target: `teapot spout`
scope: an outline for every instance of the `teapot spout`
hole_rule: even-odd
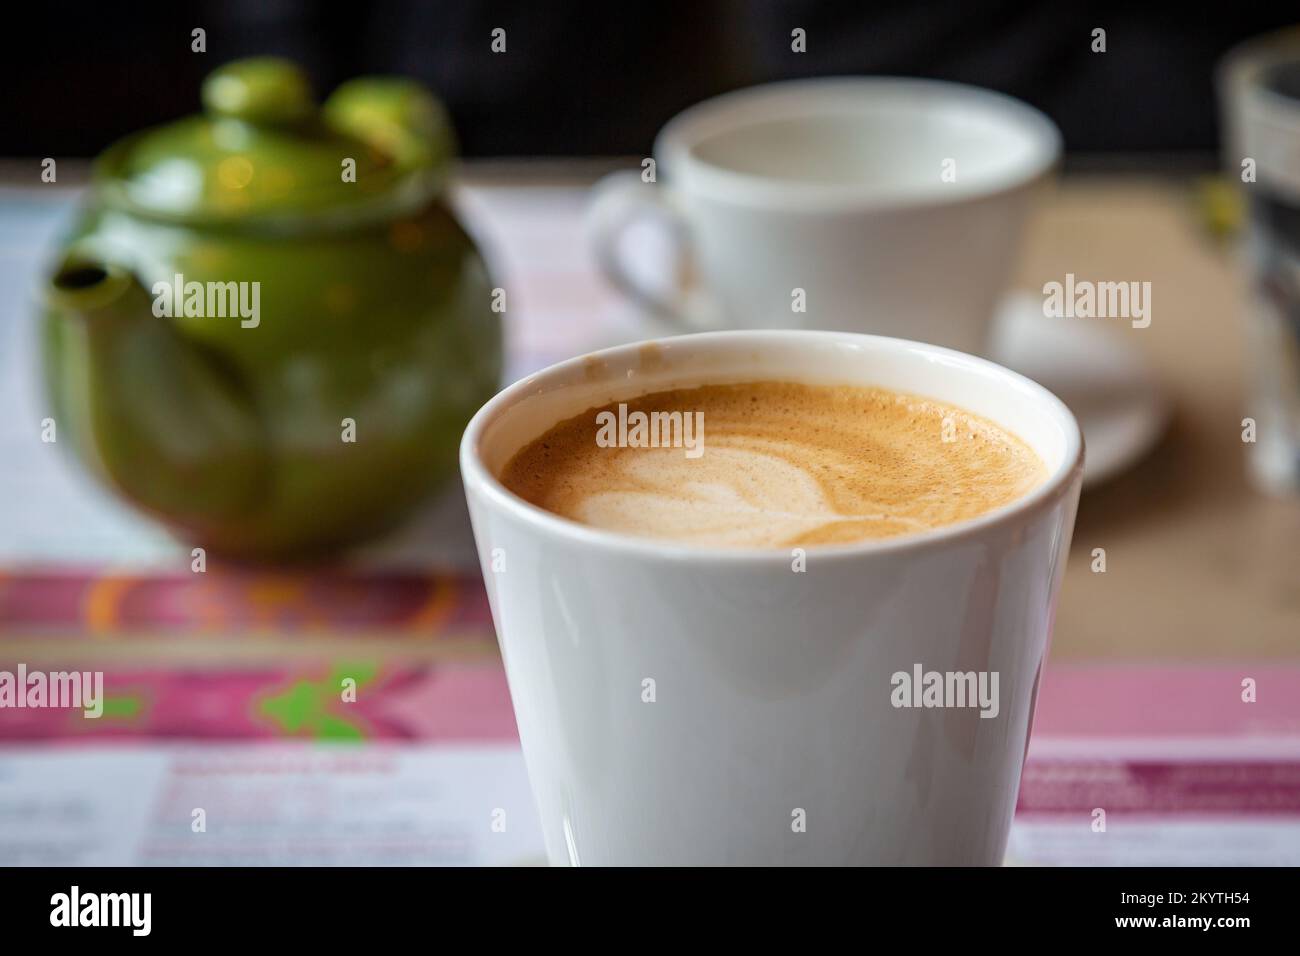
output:
[[[123,314],[123,305],[129,310],[132,305],[134,280],[129,272],[103,262],[83,257],[66,259],[50,279],[46,291],[47,304],[53,308],[83,315],[88,319],[92,315],[109,318]]]
[[[118,266],[81,257],[65,260],[50,279],[46,296],[52,379],[58,411],[67,417],[79,452],[128,498],[147,509],[177,518],[202,538],[225,520],[245,516],[258,505],[267,480],[266,442],[255,409],[236,374],[183,335],[169,319],[155,317],[151,297],[132,273]]]

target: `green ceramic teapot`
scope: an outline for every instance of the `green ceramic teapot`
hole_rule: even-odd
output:
[[[202,114],[126,138],[99,157],[89,197],[46,282],[43,315],[45,369],[59,432],[102,480],[187,540],[242,559],[307,556],[352,543],[397,524],[454,473],[457,441],[470,415],[497,389],[502,335],[490,281],[476,248],[444,204],[442,193],[455,144],[441,105],[419,86],[393,77],[348,81],[318,109],[301,72],[286,60],[258,59],[228,63],[205,79]]]

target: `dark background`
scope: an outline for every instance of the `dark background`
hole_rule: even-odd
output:
[[[0,156],[92,156],[124,133],[197,110],[199,84],[205,72],[234,57],[266,53],[290,54],[307,66],[320,94],[360,72],[396,72],[421,78],[449,104],[466,156],[645,154],[657,129],[678,110],[710,95],[765,80],[811,75],[869,73],[936,77],[988,86],[1024,99],[1053,116],[1073,153],[1211,150],[1216,141],[1213,64],[1236,41],[1290,22],[1286,4],[994,3],[910,0],[867,3],[759,0],[519,0],[313,4],[294,0],[237,0],[223,3],[7,5],[0,61]],[[507,31],[507,53],[490,52],[490,32],[498,25]],[[207,29],[207,53],[192,54],[190,30]],[[792,53],[790,30],[806,29],[808,53]],[[1091,53],[1091,30],[1107,29],[1107,53]]]

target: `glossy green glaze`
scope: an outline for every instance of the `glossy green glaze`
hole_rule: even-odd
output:
[[[398,79],[360,80],[344,85],[318,113],[292,65],[263,60],[225,66],[204,85],[206,115],[132,137],[102,156],[90,197],[49,278],[44,319],[45,365],[60,433],[95,472],[130,500],[197,545],[242,558],[301,557],[354,543],[396,524],[454,474],[457,441],[469,417],[497,388],[501,354],[500,318],[491,310],[491,284],[476,248],[441,201],[441,185],[454,148],[442,109],[421,89]],[[344,181],[344,160],[355,160],[356,182]]]

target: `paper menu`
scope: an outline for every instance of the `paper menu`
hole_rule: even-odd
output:
[[[423,743],[350,745],[288,742],[269,744],[147,744],[116,747],[0,747],[0,863],[7,865],[536,865],[546,860],[521,754],[511,743],[445,746]],[[1056,812],[1020,812],[1013,825],[1007,856],[1008,865],[1300,865],[1300,813],[1246,813],[1229,809],[1214,813],[1113,811],[1099,833],[1087,809]],[[1299,761],[1288,764],[1290,778],[1300,777]]]
[[[529,865],[544,861],[540,830],[518,750],[512,746],[367,745],[282,743],[265,745],[154,744],[101,748],[0,748],[0,865],[278,865]]]

